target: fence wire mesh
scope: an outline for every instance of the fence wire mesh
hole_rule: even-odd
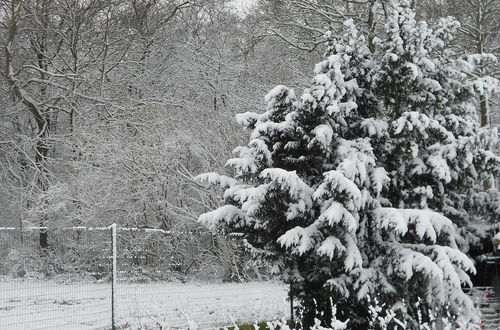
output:
[[[111,260],[110,256],[111,240],[108,230],[92,230],[50,229],[51,244],[48,249],[40,250],[38,243],[38,230],[0,230],[0,273],[2,277],[0,284],[0,329],[37,329],[74,328],[87,329],[107,326],[110,322],[111,303],[109,275],[111,270]]]
[[[196,326],[200,329],[214,329],[233,324],[242,324],[291,316],[286,287],[275,282],[262,280],[264,276],[256,269],[247,267],[245,254],[240,239],[220,237],[202,233],[174,233],[166,231],[117,228],[116,234],[116,285],[112,299],[113,253],[111,228],[79,228],[49,229],[50,247],[44,251],[39,248],[38,229],[28,229],[0,228],[0,329],[112,329],[112,309],[116,329],[185,329]]]

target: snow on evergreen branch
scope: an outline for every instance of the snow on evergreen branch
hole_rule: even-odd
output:
[[[396,267],[398,274],[403,276],[406,281],[410,280],[414,275],[415,273],[419,273],[426,277],[431,278],[435,278],[441,282],[443,281],[444,274],[442,269],[429,257],[423,254],[412,249],[407,248],[403,248],[397,253],[400,255],[401,261]]]
[[[224,189],[227,188],[237,185],[239,183],[236,179],[223,175],[217,174],[219,173],[209,172],[211,173],[207,173],[201,174],[195,177],[196,181],[204,184],[213,185],[219,186],[219,187]]]
[[[316,190],[313,195],[313,198],[317,200],[325,199],[329,199],[332,195],[332,193],[341,194],[345,194],[350,197],[347,205],[344,206],[351,211],[359,210],[362,206],[362,196],[361,192],[355,183],[351,180],[345,177],[341,172],[334,170],[324,173],[324,181]]]
[[[378,208],[374,210],[375,219],[379,224],[381,228],[393,231],[400,236],[406,235],[410,227],[414,227],[415,233],[420,240],[429,239],[433,244],[436,243],[439,235],[444,234],[448,244],[455,247],[454,235],[454,230],[452,221],[436,212],[426,209],[421,210],[415,209]]]
[[[322,256],[326,256],[331,260],[335,257],[340,255],[347,250],[346,249],[346,248],[338,238],[333,236],[330,236],[325,239],[320,245],[317,249],[317,251],[318,255]]]
[[[211,231],[216,231],[224,227],[225,225],[237,223],[245,218],[244,213],[237,207],[230,205],[225,205],[215,210],[203,214],[199,217],[198,221],[208,227]]]
[[[303,200],[306,204],[307,208],[312,206],[312,197],[314,190],[310,187],[297,175],[296,171],[287,171],[283,169],[279,168],[267,168],[261,172],[259,176],[264,179],[268,182],[273,182],[277,183],[285,189],[289,196],[297,200]]]
[[[327,222],[329,226],[335,228],[336,225],[341,224],[346,228],[346,230],[353,235],[358,227],[358,222],[348,210],[340,203],[335,201],[331,201],[329,207],[324,210],[321,214],[318,219],[319,222]]]
[[[305,228],[297,226],[289,230],[284,234],[278,238],[277,242],[283,247],[292,249],[292,253],[299,255],[302,255],[307,252],[313,248],[315,244],[314,239],[314,235],[318,233],[316,226],[312,225]]]

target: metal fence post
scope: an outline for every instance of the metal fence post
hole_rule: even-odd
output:
[[[292,284],[292,282],[290,282],[289,290],[290,308],[290,319],[292,326],[295,326],[294,313],[294,302],[293,304],[294,297],[292,289],[293,289]]]
[[[112,244],[112,272],[111,277],[112,275],[111,292],[111,306],[112,330],[116,330],[115,323],[115,292],[117,276],[117,248],[116,243],[117,239],[116,238],[117,226],[114,222],[111,226]]]

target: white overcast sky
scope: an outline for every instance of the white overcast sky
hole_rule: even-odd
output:
[[[240,13],[244,14],[244,13],[248,12],[248,11],[252,6],[254,4],[258,1],[256,0],[233,0],[234,5]]]

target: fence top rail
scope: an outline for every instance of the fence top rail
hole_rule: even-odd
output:
[[[0,227],[0,230],[11,231],[26,231],[47,230],[95,230],[102,231],[109,230],[112,228],[108,227],[84,227],[80,226],[70,227],[41,227],[34,226],[32,227]]]
[[[0,227],[0,231],[28,231],[51,230],[71,230],[76,231],[80,230],[93,231],[107,231],[112,229],[113,224],[106,227],[86,227],[82,226],[66,227],[49,227],[45,226],[17,227]],[[124,227],[120,227],[116,226],[116,231],[131,232],[140,232],[161,233],[167,235],[182,234],[193,235],[202,234],[207,235],[211,235],[215,236],[216,234],[209,232],[202,232],[180,231],[165,230],[161,229],[153,228],[142,228]],[[242,233],[231,233],[226,236],[237,237],[242,236]]]

